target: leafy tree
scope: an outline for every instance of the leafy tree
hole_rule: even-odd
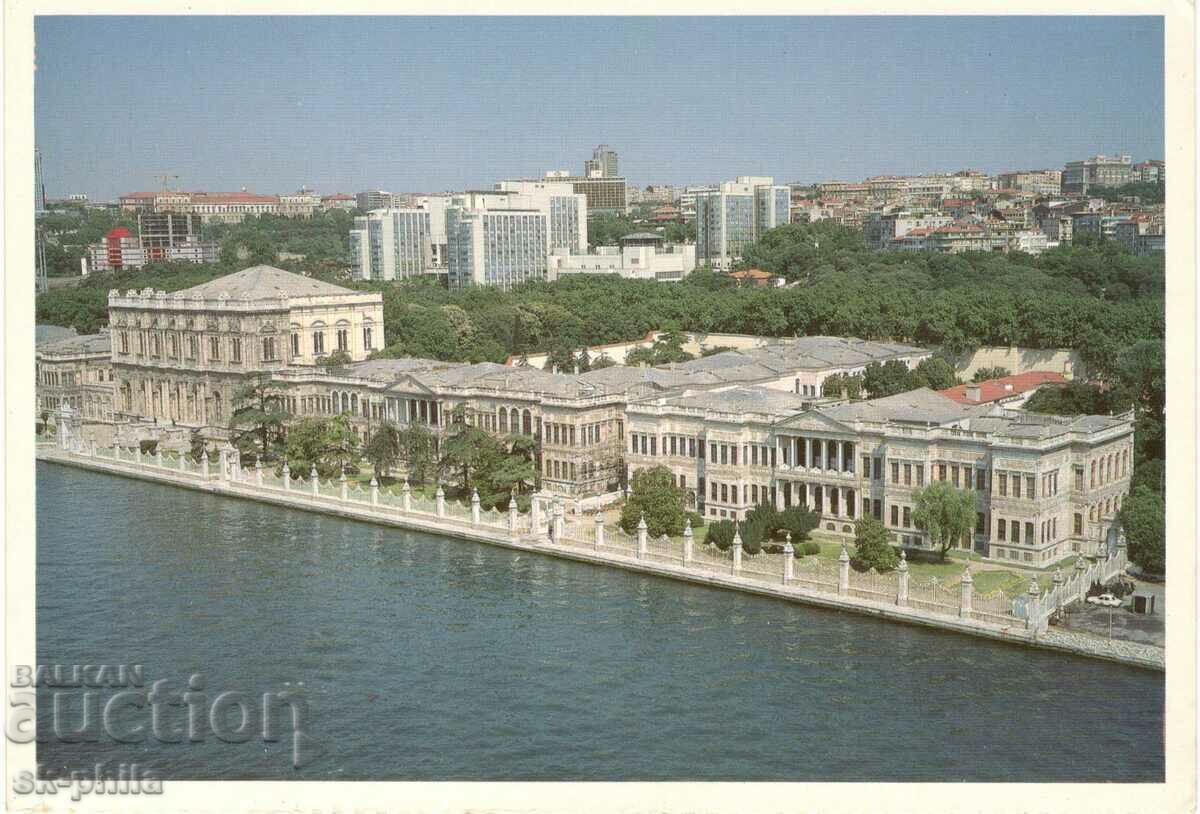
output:
[[[319,366],[332,368],[346,365],[352,363],[352,358],[349,352],[345,350],[335,350],[327,355],[316,359]]]
[[[1098,386],[1078,381],[1071,381],[1061,385],[1048,385],[1040,387],[1025,403],[1024,409],[1029,412],[1059,415],[1104,415],[1112,411],[1108,393]]]
[[[631,493],[622,508],[620,525],[627,534],[635,534],[640,519],[644,514],[649,535],[656,537],[666,534],[674,536],[682,533],[684,522],[684,491],[676,485],[674,477],[670,470],[662,465],[635,472],[631,482]]]
[[[401,459],[403,452],[402,440],[399,428],[390,422],[386,421],[372,430],[370,437],[364,449],[364,455],[372,465],[376,479],[382,478]]]
[[[1125,498],[1119,513],[1119,521],[1128,541],[1128,554],[1130,561],[1147,571],[1156,574],[1165,574],[1165,502],[1162,495],[1142,485]]]
[[[459,425],[454,433],[447,437],[442,445],[440,467],[444,477],[453,475],[462,491],[468,491],[477,485],[473,476],[493,465],[495,459],[501,457],[503,453],[500,442],[491,435],[483,430],[464,423]]]
[[[913,387],[927,387],[934,390],[941,390],[955,386],[958,382],[953,366],[943,358],[931,357],[921,361],[913,372],[910,382]]]
[[[419,485],[425,482],[434,463],[433,436],[428,428],[419,424],[411,424],[399,431],[400,457],[405,464],[408,479]]]
[[[866,367],[863,379],[863,386],[869,398],[880,398],[897,394],[913,389],[911,374],[906,364],[897,360],[893,360],[883,363],[872,363]]]
[[[945,560],[946,554],[958,541],[973,534],[976,523],[976,496],[972,490],[955,489],[946,481],[935,481],[928,486],[915,492],[915,508],[913,512],[913,520],[916,527],[928,533],[934,545],[940,549],[941,560]]]
[[[273,459],[282,445],[286,432],[286,423],[290,417],[279,389],[271,385],[269,377],[265,375],[249,380],[235,391],[232,399],[234,408],[230,420],[231,441],[244,454],[253,452],[265,461]]]
[[[982,367],[976,370],[972,378],[972,383],[978,383],[989,380],[1007,377],[1011,375],[1010,369],[1000,366]]]
[[[778,537],[790,532],[794,545],[809,540],[810,532],[819,526],[821,515],[804,506],[793,506],[777,514],[774,524],[773,534]]]
[[[851,566],[860,571],[866,571],[872,568],[881,573],[894,569],[898,563],[898,554],[888,541],[888,533],[882,523],[868,515],[857,520],[855,524],[855,552],[851,559]]]
[[[547,359],[543,366],[543,370],[552,370],[557,368],[561,372],[571,372],[576,362],[574,353],[570,348],[562,347],[553,349],[547,356]]]
[[[722,519],[709,524],[706,541],[723,551],[730,549],[736,531],[733,522],[727,519]]]
[[[350,424],[348,417],[344,414],[330,418],[306,417],[291,425],[286,436],[286,458],[292,471],[303,477],[315,465],[320,476],[324,478],[339,476],[358,458],[358,438]]]
[[[610,367],[615,366],[615,362],[607,353],[602,352],[590,360],[589,370],[598,370]]]

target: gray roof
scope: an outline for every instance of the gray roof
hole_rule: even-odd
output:
[[[958,403],[928,388],[920,388],[908,392],[873,400],[853,402],[821,409],[821,413],[844,423],[860,420],[866,422],[887,422],[925,424],[930,423],[938,425],[969,418],[976,408]]]
[[[245,300],[278,299],[282,297],[327,296],[341,296],[359,293],[352,290],[267,265],[257,265],[178,292],[183,296],[214,299],[225,293],[232,299]]]
[[[73,336],[37,346],[36,352],[40,355],[111,354],[111,336],[106,333],[97,334]]]
[[[706,371],[722,382],[749,382],[779,377],[793,371],[866,366],[873,362],[882,362],[902,356],[923,352],[923,348],[895,343],[875,342],[854,338],[811,336],[773,341],[761,347],[723,352],[685,362],[662,366],[668,369],[685,372]]]
[[[335,374],[362,378],[375,381],[392,382],[404,375],[459,366],[463,364],[419,358],[406,357],[393,359],[376,359],[350,363],[335,368]]]
[[[37,324],[35,327],[35,345],[39,346],[46,343],[58,341],[65,338],[77,335],[75,328],[45,324]]]
[[[665,404],[736,414],[757,413],[783,417],[801,413],[813,400],[788,392],[758,387],[736,387],[719,391],[711,390],[689,391],[661,400]]]

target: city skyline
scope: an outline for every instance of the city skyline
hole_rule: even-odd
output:
[[[36,20],[37,58],[35,121],[48,193],[114,199],[123,192],[157,188],[156,173],[179,175],[178,188],[283,192],[305,185],[327,193],[376,188],[426,192],[486,187],[494,181],[564,168],[578,173],[596,145],[611,144],[631,185],[709,183],[742,174],[773,175],[782,182],[864,178],[871,175],[1054,168],[1094,153],[1128,152],[1138,160],[1163,157],[1162,20],[1154,17],[818,18],[197,18],[43,17]],[[539,48],[497,47],[519,39]],[[1097,74],[1123,77],[1122,82],[1096,82]],[[115,49],[124,55],[115,68],[108,54]]]

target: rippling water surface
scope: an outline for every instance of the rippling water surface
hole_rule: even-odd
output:
[[[200,743],[42,743],[38,760],[50,768],[83,768],[102,760],[157,768],[168,779],[945,780],[1162,781],[1164,680],[1159,674],[537,556],[39,463],[37,486],[37,650],[40,664],[144,664],[146,683],[203,673],[209,695],[235,689],[256,696],[303,683],[315,746],[301,769],[291,767],[290,742],[225,744],[210,734]]]

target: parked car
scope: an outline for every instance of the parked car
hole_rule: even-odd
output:
[[[1114,596],[1110,593],[1105,593],[1096,597],[1098,605],[1110,607],[1121,607],[1122,601]]]

